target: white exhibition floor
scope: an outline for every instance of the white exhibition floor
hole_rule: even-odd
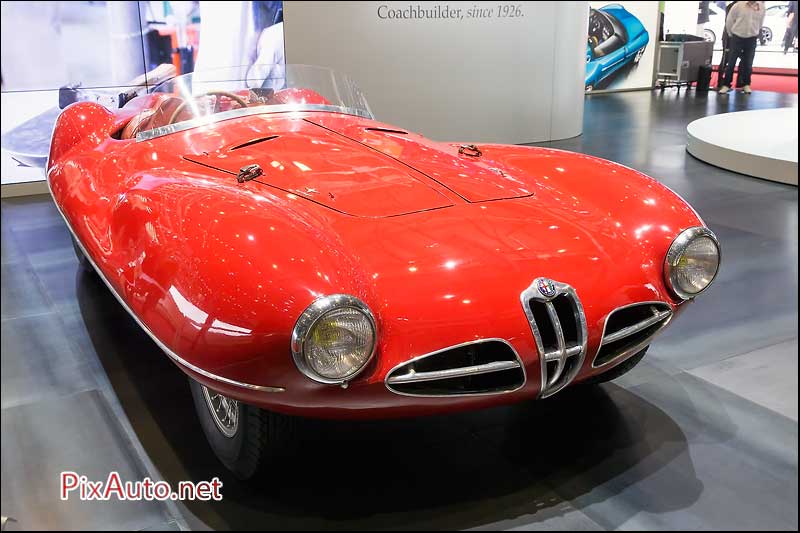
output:
[[[710,116],[691,122],[687,127],[687,151],[701,160],[719,167],[755,177],[796,185],[798,184],[798,109],[794,107],[735,112]]]

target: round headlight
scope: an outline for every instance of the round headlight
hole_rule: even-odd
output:
[[[718,272],[720,261],[720,250],[718,242],[712,231],[704,227],[692,227],[682,232],[672,243],[665,259],[665,276],[667,284],[676,295],[683,299],[690,299],[702,292],[711,284]]]
[[[364,369],[374,353],[376,341],[376,330],[374,318],[368,307],[357,298],[347,295],[331,295],[316,300],[302,314],[295,325],[292,336],[292,351],[295,364],[301,372],[314,381],[331,384],[341,384],[353,378]]]

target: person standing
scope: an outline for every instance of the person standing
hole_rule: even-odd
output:
[[[786,54],[790,48],[794,47],[794,40],[797,36],[798,26],[797,14],[798,8],[798,0],[793,0],[789,2],[787,13],[787,28],[784,37],[784,54]]]
[[[737,60],[739,59],[738,86],[742,86],[745,94],[751,94],[751,78],[753,61],[758,40],[765,16],[765,5],[763,1],[742,1],[736,3],[729,11],[726,20],[725,29],[729,39],[730,57],[726,65],[722,85],[719,90],[719,94],[727,94],[731,88]]]

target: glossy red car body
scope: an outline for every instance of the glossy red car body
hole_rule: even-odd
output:
[[[269,410],[315,417],[368,418],[417,415],[483,407],[537,398],[542,387],[539,354],[519,297],[535,278],[545,276],[572,285],[581,299],[588,328],[588,352],[576,382],[600,372],[591,365],[610,311],[635,302],[661,301],[677,311],[681,302],[665,285],[662,265],[669,246],[683,229],[704,224],[688,204],[655,180],[621,165],[585,155],[544,148],[480,144],[481,158],[458,154],[459,144],[441,143],[372,120],[331,112],[258,113],[141,141],[114,137],[133,115],[154,102],[148,97],[117,113],[92,103],[76,103],[61,114],[54,133],[47,176],[55,202],[82,247],[116,295],[187,374],[220,393]],[[358,297],[370,307],[377,321],[378,347],[367,369],[344,388],[313,382],[298,371],[290,353],[290,338],[296,319],[318,296],[343,293]],[[527,380],[521,389],[507,394],[436,398],[403,396],[389,391],[383,381],[390,369],[411,358],[480,338],[501,338],[511,344],[524,364]],[[259,163],[265,174],[253,181],[238,184],[235,173],[249,163]]]

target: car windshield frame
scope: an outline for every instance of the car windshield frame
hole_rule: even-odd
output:
[[[165,124],[140,131],[136,136],[137,143],[170,134],[235,118],[255,115],[294,112],[330,112],[375,119],[362,91],[352,79],[327,67],[294,64],[284,65],[259,65],[200,70],[166,80],[149,91],[151,95],[166,94],[183,99],[169,114]],[[235,100],[229,95],[238,96],[240,100]],[[223,101],[228,108],[222,107]],[[241,100],[248,105],[243,106]]]

